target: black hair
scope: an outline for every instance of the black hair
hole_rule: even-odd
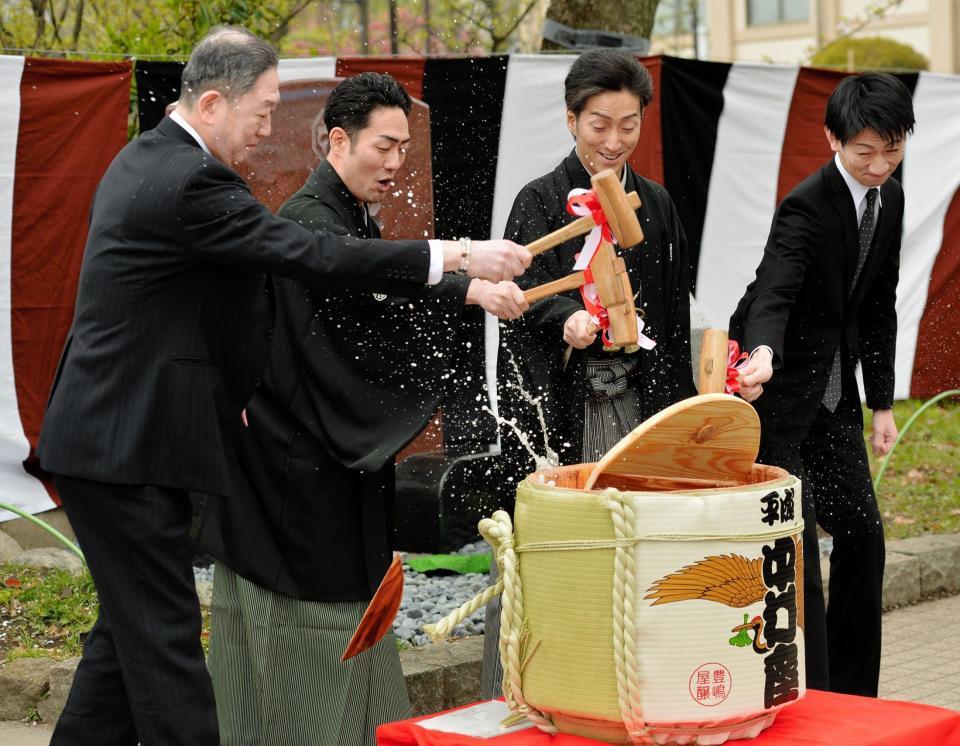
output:
[[[653,97],[653,84],[649,73],[634,55],[624,51],[607,49],[589,50],[581,54],[571,67],[564,81],[566,109],[578,117],[590,98],[601,93],[625,90],[637,96],[642,108],[647,106]]]
[[[865,129],[871,129],[877,132],[887,144],[904,139],[913,130],[915,122],[911,92],[898,77],[887,73],[869,72],[845,78],[829,96],[825,113],[825,126],[843,145]]]
[[[215,90],[232,100],[249,92],[263,73],[278,66],[278,56],[275,50],[266,42],[239,26],[220,25],[212,28],[193,50],[182,75],[180,103],[190,106],[206,91]]]
[[[391,75],[369,72],[364,72],[343,81],[334,88],[327,100],[323,116],[323,120],[328,132],[337,127],[343,128],[352,140],[357,133],[368,125],[371,112],[379,107],[396,108],[402,109],[405,115],[409,115],[412,107],[412,100],[403,87]]]

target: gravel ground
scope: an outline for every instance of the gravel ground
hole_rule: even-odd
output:
[[[833,541],[832,537],[824,537],[819,539],[819,546],[821,559],[828,558],[833,546]]]
[[[429,575],[413,571],[406,566],[403,600],[394,623],[394,633],[401,640],[413,646],[429,645],[430,640],[421,630],[422,625],[436,622],[485,589],[488,584],[488,574],[444,575]],[[452,637],[482,634],[484,630],[485,608],[481,608],[454,630]],[[490,548],[483,540],[461,547],[455,554],[477,554],[490,552]]]
[[[397,638],[412,646],[428,645],[431,641],[421,630],[422,625],[436,622],[486,588],[488,584],[488,574],[446,575],[429,575],[416,572],[405,566],[405,577],[403,599],[394,623],[394,632]],[[483,634],[485,609],[481,608],[454,630],[452,637]],[[195,580],[213,582],[214,568],[211,563],[198,561],[194,567]],[[491,550],[485,542],[480,541],[463,547],[455,554],[471,554],[486,553]]]

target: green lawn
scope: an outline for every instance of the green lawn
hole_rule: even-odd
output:
[[[51,657],[59,660],[80,655],[85,635],[96,619],[98,606],[94,585],[88,571],[78,576],[62,570],[40,571],[20,565],[0,564],[0,664],[21,657]],[[205,651],[208,647],[210,615],[208,608],[202,608],[203,621],[202,642]]]
[[[960,533],[960,401],[948,399],[929,407],[913,424],[893,453],[877,490],[879,503],[888,539],[899,539],[930,533]],[[911,415],[922,405],[921,401],[909,400],[895,403],[894,410],[897,426],[902,429]],[[864,418],[869,453],[870,413],[867,409]],[[875,475],[881,460],[873,457],[871,452],[871,470]]]
[[[89,573],[78,577],[64,570],[41,571],[17,565],[0,564],[0,661],[27,656],[47,656],[62,658],[80,655],[82,638],[92,625],[97,615],[96,594]]]

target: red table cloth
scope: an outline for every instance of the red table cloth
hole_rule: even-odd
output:
[[[874,699],[809,690],[804,699],[782,710],[772,726],[755,739],[748,741],[733,741],[728,743],[755,746],[960,746],[960,712],[916,703]],[[427,730],[417,726],[415,719],[381,725],[377,731],[377,746],[464,746],[486,744],[490,746],[596,746],[597,741],[564,734],[551,736],[533,728],[493,738],[479,739],[460,735]]]

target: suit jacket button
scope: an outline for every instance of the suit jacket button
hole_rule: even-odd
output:
[[[252,384],[254,388],[258,388],[261,387],[262,383],[262,378],[258,376],[252,380]]]
[[[273,339],[274,335],[274,331],[273,329],[269,329],[265,331],[265,338],[267,341],[271,341]]]

